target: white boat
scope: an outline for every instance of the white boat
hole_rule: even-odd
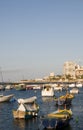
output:
[[[35,101],[37,98],[38,97],[34,96],[29,98],[23,99],[21,99],[21,98],[17,100],[19,104],[23,103],[21,104],[30,103],[31,103]]]
[[[10,90],[11,89],[11,85],[7,85],[5,88],[5,89]]]
[[[50,85],[44,85],[41,91],[41,96],[54,96],[54,88]]]
[[[75,88],[75,84],[71,83],[73,84],[69,84],[69,87],[73,88],[74,86]]]
[[[33,89],[41,89],[41,86],[39,85],[35,85],[34,84]]]
[[[0,85],[0,90],[5,90],[5,86],[4,85]]]
[[[29,119],[37,116],[38,115],[39,107],[39,105],[34,101],[37,99],[34,95],[34,97],[23,99],[19,99],[17,100],[19,104],[19,106],[17,110],[13,110],[13,114],[14,118],[16,118],[21,119],[21,118],[25,119]]]
[[[15,95],[13,94],[8,95],[4,96],[3,94],[1,95],[0,96],[0,102],[5,102],[10,101],[10,99]]]
[[[62,91],[62,86],[57,84],[52,84],[52,87],[54,87],[54,90],[57,91]]]
[[[81,88],[82,86],[82,84],[81,83],[77,83],[76,86],[76,87]]]
[[[74,88],[70,90],[70,93],[74,94],[78,94],[79,93],[79,89],[78,88]]]

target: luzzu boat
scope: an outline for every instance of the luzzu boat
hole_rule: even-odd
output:
[[[61,128],[67,126],[72,118],[72,112],[70,108],[70,110],[64,109],[62,110],[58,110],[53,112],[49,114],[48,114],[42,118],[42,124],[44,128],[49,129],[54,129]]]
[[[60,96],[60,97],[55,99],[57,105],[62,105],[67,104],[65,105],[70,105],[72,100],[74,97],[74,95],[67,92],[65,95]]]
[[[37,103],[35,102],[36,98],[37,97],[30,97],[32,98],[22,99],[18,99],[19,106],[17,110],[13,110],[13,114],[14,118],[23,119],[27,119],[35,117],[38,115],[39,107]]]

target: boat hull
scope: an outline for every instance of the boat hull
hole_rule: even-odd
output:
[[[14,118],[19,119],[29,119],[37,116],[38,114],[37,112],[31,111],[33,112],[25,111],[27,112],[21,111],[17,111],[19,110],[15,111],[17,110],[13,110],[13,114]]]
[[[79,89],[78,88],[74,88],[70,90],[70,93],[73,94],[78,94],[79,93]]]
[[[42,118],[42,125],[45,127],[43,128],[50,129],[61,128],[69,124],[69,123],[72,118],[72,111],[70,110],[65,109],[63,110],[58,110],[53,112],[49,114],[48,114]]]
[[[41,96],[45,96],[44,97],[46,96],[47,97],[51,96],[49,97],[53,97],[54,95],[54,89],[51,85],[47,84],[48,85],[44,85],[41,91]]]
[[[69,123],[71,119],[62,119],[50,118],[46,118],[48,119],[43,119],[42,122],[43,127],[46,129],[59,129],[64,127],[68,125],[69,125]]]
[[[11,95],[3,96],[0,97],[0,102],[5,102],[10,101],[10,100],[14,95],[12,93]]]

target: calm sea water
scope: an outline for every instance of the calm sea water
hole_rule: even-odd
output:
[[[16,101],[14,102],[4,103],[0,103],[0,130],[39,130],[37,129],[42,130],[43,128],[41,124],[40,116],[44,115],[45,114],[49,113],[58,109],[56,105],[55,104],[55,100],[54,102],[53,98],[42,98],[41,95],[41,90],[31,90],[23,91],[19,91],[12,89],[13,90],[9,90],[3,91],[3,93],[4,95],[13,93],[17,99],[20,98],[25,98],[33,96],[37,96],[37,101],[40,107],[39,114],[40,115],[36,118],[30,119],[31,120],[18,119],[14,119],[12,114],[12,110],[18,107],[16,106],[18,105]],[[70,106],[73,113],[73,120],[71,120],[70,125],[67,127],[63,129],[66,130],[83,130],[83,88],[80,88],[80,93],[75,95],[75,97],[72,102],[72,105]],[[66,92],[55,92],[56,97],[57,96],[61,95]],[[1,91],[0,94],[2,93]]]

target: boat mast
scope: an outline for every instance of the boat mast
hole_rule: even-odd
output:
[[[0,71],[1,77],[1,81],[3,84],[3,79],[2,70],[0,66]]]

